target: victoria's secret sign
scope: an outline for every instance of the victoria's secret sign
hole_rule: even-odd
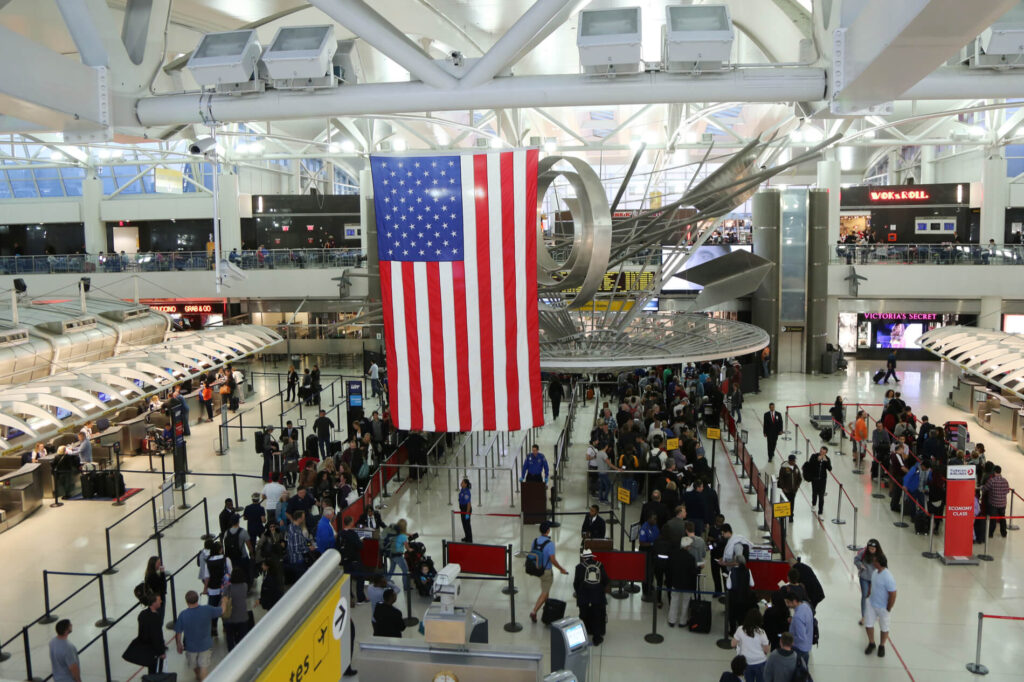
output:
[[[865,313],[861,315],[865,320],[884,321],[894,321],[898,322],[913,321],[936,321],[938,318],[938,314],[932,313],[903,313],[895,312],[893,313]]]

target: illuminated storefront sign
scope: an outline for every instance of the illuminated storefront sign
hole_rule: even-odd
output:
[[[931,199],[931,195],[925,189],[914,189],[912,190],[872,190],[868,192],[869,199],[873,202],[891,202],[914,201],[925,201]]]
[[[863,318],[867,320],[892,321],[936,321],[939,315],[935,313],[901,313],[895,312],[893,313],[864,313]]]
[[[208,314],[223,315],[225,312],[225,303],[217,301],[211,302],[175,301],[159,300],[142,301],[142,303],[159,312],[171,315],[204,315]]]

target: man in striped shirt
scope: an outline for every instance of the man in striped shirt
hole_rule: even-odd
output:
[[[1010,488],[1006,479],[1001,476],[1001,466],[995,466],[992,474],[985,483],[983,489],[987,503],[986,513],[990,518],[988,536],[993,537],[997,521],[1000,526],[1000,533],[1004,539],[1007,535],[1007,523],[1005,517],[1007,498]],[[996,519],[990,517],[1004,517]]]

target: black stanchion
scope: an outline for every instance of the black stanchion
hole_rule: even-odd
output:
[[[502,594],[509,595],[514,595],[518,593],[518,589],[515,587],[512,572],[512,546],[510,543],[507,547],[507,571],[509,582],[506,586],[502,588]],[[513,615],[514,613],[514,605],[513,607]]]
[[[207,499],[205,496],[201,501],[203,508],[203,512],[205,528],[205,532],[201,539],[205,541],[206,540],[214,539],[215,536],[211,534]]]
[[[175,579],[174,573],[168,577],[168,591],[170,595],[172,619],[166,623],[166,629],[171,630],[175,629],[175,623],[177,619],[178,612],[176,600]]]
[[[515,594],[517,591],[514,584],[514,579],[510,571],[509,580],[508,591],[510,606],[510,621],[503,626],[505,631],[511,633],[520,632],[523,628],[522,624],[516,621],[515,608]]]
[[[716,646],[721,649],[725,650],[732,649],[731,639],[729,631],[729,623],[730,603],[729,592],[726,590],[725,599],[725,609],[723,617],[723,637],[716,641]]]
[[[59,620],[55,615],[51,613],[50,606],[50,595],[48,581],[48,571],[44,569],[43,572],[44,594],[44,600],[45,612],[43,616],[39,618],[37,622],[41,624],[49,624]]]
[[[24,651],[26,672],[26,682],[41,682],[41,680],[33,675],[31,656],[31,650],[28,631],[28,627],[22,627],[22,639]]]
[[[109,643],[108,642],[107,630],[103,630],[101,633],[101,639],[103,654],[105,674],[107,682],[112,682],[110,663]]]
[[[156,504],[156,496],[150,498],[153,526],[153,533],[149,538],[158,540],[164,536],[159,530],[158,523],[159,525]]]
[[[406,589],[407,614],[404,620],[406,627],[418,625],[419,619],[411,615],[411,589]],[[402,574],[408,578],[407,571]]]
[[[658,609],[652,605],[652,631],[644,636],[645,641],[649,643],[656,644],[662,643],[665,637],[657,632],[657,621]],[[660,593],[663,587],[659,585],[656,588],[660,600]]]
[[[101,619],[95,622],[94,626],[101,628],[105,628],[114,624],[107,616],[106,602],[105,595],[105,590],[102,575],[98,573],[99,592],[101,611]],[[108,672],[108,680],[109,678],[109,670]]]
[[[4,662],[10,659],[11,658],[11,654],[2,650],[2,648],[0,648],[0,663]]]
[[[110,537],[110,527],[105,528],[105,529],[105,539],[107,559],[107,567],[103,572],[108,575],[111,575],[118,572],[114,566],[112,561]]]

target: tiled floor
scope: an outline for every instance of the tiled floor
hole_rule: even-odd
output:
[[[863,657],[865,635],[857,625],[859,593],[852,571],[852,553],[844,548],[851,540],[852,522],[840,527],[827,521],[835,514],[836,490],[830,486],[825,523],[817,522],[803,497],[790,536],[793,549],[815,568],[828,596],[817,611],[822,633],[820,646],[812,653],[812,672],[817,680],[861,682],[867,673],[875,682],[913,680],[967,680],[964,664],[973,658],[978,612],[1024,616],[1024,553],[1016,531],[988,546],[996,561],[973,567],[948,567],[920,556],[928,541],[894,525],[886,500],[872,500],[868,477],[852,475],[848,456],[834,456],[835,472],[858,507],[858,543],[878,537],[889,558],[900,591],[893,618],[893,647],[887,658]],[[20,526],[0,536],[4,574],[0,586],[0,638],[6,640],[43,611],[42,569],[94,573],[107,567],[104,527],[141,505],[155,490],[160,476],[127,473],[127,485],[147,488],[123,507],[92,501],[70,503],[59,509],[44,508]],[[651,608],[637,597],[610,601],[607,641],[593,652],[591,680],[619,680],[640,670],[654,679],[716,680],[733,653],[716,648],[722,621],[716,606],[713,635],[695,635],[665,628],[662,614],[658,626],[666,642],[653,646],[642,639],[651,628]],[[763,382],[761,394],[748,396],[743,416],[750,425],[750,446],[759,465],[769,472],[757,422],[770,399],[780,406],[832,401],[840,393],[850,402],[879,402],[884,390],[869,383],[876,363],[852,363],[848,374],[825,377],[785,375]],[[509,620],[509,601],[494,583],[464,581],[460,601],[489,617],[491,642],[548,647],[546,628],[528,623],[528,612],[536,595],[536,582],[524,575],[517,559],[516,580],[522,589],[516,600],[517,620],[525,624],[522,633],[508,635],[500,626]],[[451,494],[444,471],[428,487],[410,482],[386,502],[385,519],[407,518],[438,560],[441,538],[451,538]],[[937,362],[907,363],[901,367],[903,395],[918,415],[927,414],[934,423],[966,417],[944,401],[955,378],[955,368]],[[214,454],[216,434],[212,425],[195,426],[189,442],[190,465],[196,473],[259,473],[251,436],[243,443],[232,433],[230,453],[220,458]],[[982,660],[991,669],[990,680],[1018,680],[1024,665],[1024,650],[1014,645],[1024,632],[1018,622],[987,621]],[[156,551],[151,540],[103,580],[109,618],[117,617],[133,604],[132,589],[141,579],[146,559]],[[575,445],[565,479],[563,510],[581,510],[585,507],[582,450],[593,413],[594,402],[580,408]],[[718,457],[720,494],[727,520],[748,537],[757,537],[755,517],[723,457]],[[170,528],[162,542],[167,565],[177,569],[201,548],[202,509]],[[101,631],[92,623],[100,618],[96,583],[54,611],[76,624],[72,639],[79,647]],[[974,426],[971,430],[1012,482],[1024,486],[1024,456],[1013,445]],[[110,531],[114,562],[143,542],[152,525],[151,511],[144,509]],[[508,472],[501,472],[484,489],[473,480],[477,513],[510,512]],[[211,525],[232,488],[231,478],[195,477],[188,502],[208,498]],[[113,679],[127,679],[137,670],[120,660],[120,654],[135,633],[135,613],[108,632]],[[507,519],[478,517],[474,528],[478,541],[520,544],[518,528]],[[53,625],[35,625],[28,629],[35,676],[45,677],[50,667],[44,650]],[[553,533],[563,563],[573,565],[579,539],[578,522],[574,517]],[[0,678],[25,679],[21,636],[8,649],[14,656],[0,666]],[[105,680],[100,643],[83,653],[84,680]],[[86,578],[53,576],[50,584],[51,602],[60,601]],[[194,564],[182,570],[176,586],[179,595],[199,585]],[[561,424],[542,428],[538,439],[543,451],[550,453]],[[571,601],[571,580],[558,576],[552,595]],[[355,612],[359,635],[369,633],[368,613],[362,606]],[[181,656],[171,653],[168,660],[183,680],[190,679]],[[258,485],[241,480],[238,493],[243,502]],[[246,404],[245,424],[255,423],[255,397]],[[812,434],[805,410],[790,412]],[[127,464],[135,471],[145,465],[140,458]],[[215,657],[223,656],[223,640],[216,643]],[[424,603],[414,596],[413,611],[421,611]]]

